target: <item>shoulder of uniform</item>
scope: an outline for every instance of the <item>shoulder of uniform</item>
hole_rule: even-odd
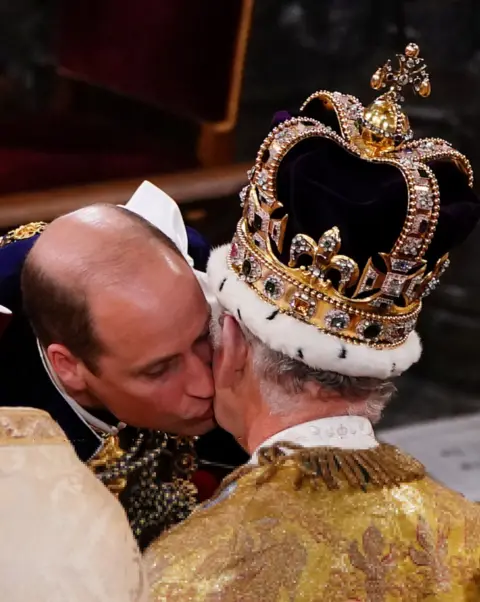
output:
[[[44,222],[30,222],[30,223],[23,225],[11,230],[4,235],[0,237],[0,249],[8,245],[17,241],[29,239],[43,232],[48,223]]]
[[[0,237],[0,304],[4,305],[17,314],[19,300],[21,299],[20,286],[20,276],[23,264],[29,252],[45,228],[47,224],[43,222],[31,222],[11,230]]]

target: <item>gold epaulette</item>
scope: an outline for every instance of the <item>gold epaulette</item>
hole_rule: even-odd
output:
[[[11,230],[1,237],[0,238],[0,248],[6,246],[11,243],[16,241],[28,239],[38,234],[42,233],[47,225],[47,222],[30,222],[30,223],[23,225]]]
[[[391,445],[381,444],[371,449],[355,450],[325,447],[307,448],[288,442],[279,442],[272,446],[263,448],[259,452],[258,464],[248,464],[239,468],[224,480],[216,496],[232,483],[245,475],[255,471],[257,485],[261,485],[275,476],[279,469],[285,466],[295,467],[293,487],[300,490],[304,482],[309,482],[315,490],[323,484],[329,491],[344,488],[367,490],[371,488],[391,487],[421,479],[425,476],[425,468],[419,461]]]

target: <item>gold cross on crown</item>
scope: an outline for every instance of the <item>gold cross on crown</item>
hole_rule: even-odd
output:
[[[394,95],[397,101],[403,101],[401,95],[402,89],[408,85],[411,85],[415,93],[424,98],[429,96],[431,91],[431,86],[426,64],[423,58],[419,57],[420,50],[418,45],[414,43],[409,43],[405,49],[404,54],[396,54],[399,66],[397,70],[393,69],[390,59],[381,67],[377,69],[371,79],[371,85],[373,89],[379,90],[389,86],[390,88],[389,92]]]
[[[414,137],[410,127],[408,117],[401,109],[401,104],[404,100],[402,93],[404,87],[411,85],[415,93],[424,98],[430,96],[431,86],[426,64],[423,58],[418,57],[420,50],[417,44],[411,43],[406,46],[404,54],[397,54],[398,64],[398,70],[394,69],[390,60],[376,70],[371,79],[371,87],[377,90],[388,88],[388,90],[370,104],[364,111],[360,124],[359,130],[365,146],[365,151],[373,155],[389,153]]]

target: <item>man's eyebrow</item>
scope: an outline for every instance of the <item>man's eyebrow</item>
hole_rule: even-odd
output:
[[[173,360],[178,357],[178,354],[175,354],[158,358],[157,358],[142,366],[133,369],[133,373],[137,375],[149,372],[155,368],[159,368]]]

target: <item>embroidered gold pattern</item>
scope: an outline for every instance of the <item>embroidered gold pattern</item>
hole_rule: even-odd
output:
[[[420,517],[418,521],[417,530],[417,539],[420,549],[413,546],[410,547],[410,557],[415,564],[422,567],[428,567],[430,570],[432,582],[436,584],[439,591],[443,591],[448,590],[449,586],[450,578],[449,570],[447,565],[449,526],[445,524],[439,527],[435,538],[430,527],[424,518]]]
[[[291,455],[265,480],[268,464],[245,470],[221,501],[196,511],[188,520],[154,543],[145,555],[153,602],[183,602],[190,600],[197,602],[271,602],[418,602],[431,599],[440,602],[480,601],[480,584],[476,577],[480,570],[480,539],[470,540],[471,550],[465,548],[465,528],[480,520],[480,509],[427,477],[389,486],[368,485],[366,490],[349,485],[346,476],[342,477],[340,488],[329,489],[323,479],[315,477],[318,487],[305,478],[300,489],[294,488],[298,468]],[[447,567],[448,572],[432,571],[431,566],[415,564],[410,554],[412,547],[421,553],[429,550],[431,563]],[[419,515],[433,536],[419,544],[417,529]],[[447,539],[448,554],[444,555],[443,537]],[[443,588],[442,581],[447,576],[449,588]],[[400,465],[410,461],[407,455],[406,460],[399,459]],[[420,553],[420,562],[428,559]]]
[[[370,526],[363,535],[362,541],[364,553],[362,554],[356,541],[351,544],[349,552],[350,561],[354,567],[362,571],[365,575],[365,590],[367,594],[369,602],[384,602],[386,591],[386,577],[388,572],[395,568],[396,564],[396,553],[393,545],[388,546],[387,553],[385,543],[381,533],[375,526]]]
[[[466,516],[465,519],[465,548],[470,552],[474,551],[480,540],[480,517],[474,517],[474,518]]]
[[[242,596],[243,602],[276,602],[282,593],[286,600],[294,600],[299,578],[306,565],[307,555],[304,543],[295,535],[283,531],[278,520],[274,519],[263,519],[258,521],[253,525],[254,531],[243,540],[237,541],[236,546],[239,552],[238,557],[233,557],[229,564],[241,567],[236,573],[229,587],[225,588],[223,600],[237,600],[235,593],[240,585],[246,581],[250,583],[249,592]],[[243,555],[252,556],[261,553],[263,557],[262,566],[273,566],[277,564],[283,567],[281,574],[277,575],[270,571],[259,570],[258,564],[242,564]]]

